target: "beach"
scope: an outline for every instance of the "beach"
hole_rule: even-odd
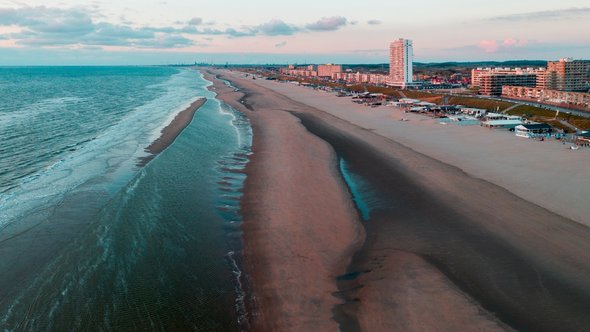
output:
[[[590,325],[586,312],[590,304],[590,231],[585,223],[588,207],[582,204],[588,171],[582,166],[589,156],[582,153],[572,153],[556,142],[534,142],[477,127],[442,126],[430,119],[385,108],[372,109],[350,103],[347,99],[292,85],[246,78],[240,73],[217,70],[214,74],[228,80],[241,91],[211,78],[218,97],[251,118],[254,136],[253,154],[246,171],[248,176],[242,205],[246,271],[250,276],[254,301],[251,320],[256,330],[305,330],[312,326],[317,330],[369,331],[480,330],[579,330]],[[362,222],[336,165],[340,159],[345,160],[351,172],[363,178],[372,189],[378,202],[367,222]],[[552,153],[546,153],[531,144],[542,144]]]
[[[255,297],[250,309],[253,329],[264,331],[295,330],[336,330],[338,326],[331,318],[333,307],[343,301],[331,295],[339,290],[333,280],[339,275],[344,274],[352,254],[360,245],[364,237],[362,227],[356,222],[357,216],[354,206],[347,196],[345,186],[334,174],[336,167],[333,152],[328,145],[306,131],[290,113],[269,111],[282,104],[280,94],[275,98],[259,95],[251,95],[248,101],[254,104],[251,111],[239,102],[243,94],[208,76],[215,84],[213,88],[220,98],[247,115],[250,119],[254,134],[251,159],[246,170],[247,177],[242,207],[244,242],[244,266],[252,281],[250,287]],[[294,156],[299,162],[292,163]]]

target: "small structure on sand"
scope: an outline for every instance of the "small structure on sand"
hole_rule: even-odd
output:
[[[578,134],[576,140],[576,144],[580,146],[590,146],[590,132],[583,132],[585,133]]]
[[[549,134],[553,132],[553,128],[549,125],[545,123],[526,123],[528,124],[523,124],[515,126],[515,132],[516,136],[521,137],[529,138],[536,137],[543,135]]]
[[[482,126],[493,129],[499,129],[497,128],[506,129],[513,129],[517,126],[522,124],[523,122],[520,120],[489,120],[481,123]]]
[[[463,107],[460,109],[461,113],[465,114],[479,118],[479,117],[483,117],[487,112],[488,111],[484,109],[474,108]]]
[[[497,113],[487,113],[484,117],[484,121],[482,121],[482,126],[489,128],[494,128],[513,129],[517,126],[523,124],[522,117],[503,114]]]

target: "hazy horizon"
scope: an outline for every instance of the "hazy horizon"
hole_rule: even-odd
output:
[[[162,63],[156,63],[134,64],[130,63],[112,64],[15,64],[11,65],[0,64],[0,68],[23,67],[132,67],[136,66],[140,67],[145,66],[147,67],[152,66],[213,66],[221,67],[226,65],[229,66],[281,66],[294,65],[299,66],[327,64],[331,62],[279,62],[275,63],[269,62],[254,62],[250,63],[228,62],[213,62],[213,63],[193,61],[194,62]],[[448,63],[469,64],[485,63],[490,62],[498,63],[515,62],[535,62],[539,61],[546,62],[554,60],[534,59],[530,60],[526,59],[510,59],[506,60],[483,60],[457,61],[453,60],[447,61],[435,61],[429,62],[415,61],[412,63],[424,64],[428,65],[433,64],[444,64]],[[356,62],[340,62],[339,65],[348,66],[364,66],[362,65],[373,66],[380,65],[389,66],[389,64],[384,62],[383,63],[377,62],[370,63]],[[584,61],[590,61],[586,59],[581,59]]]

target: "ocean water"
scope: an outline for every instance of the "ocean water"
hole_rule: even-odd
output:
[[[239,269],[240,239],[238,207],[244,176],[241,172],[248,160],[251,142],[250,126],[244,117],[216,99],[206,88],[209,84],[196,70],[159,67],[38,67],[34,68],[0,68],[0,330],[12,331],[69,330],[240,330],[245,320],[243,278]],[[146,155],[145,149],[177,113],[199,97],[209,98],[191,123],[170,147],[143,168],[136,167],[138,158]]]

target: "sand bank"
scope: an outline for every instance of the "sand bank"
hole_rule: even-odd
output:
[[[137,164],[140,167],[144,167],[147,163],[173,143],[174,141],[180,134],[191,122],[196,112],[201,106],[205,104],[206,100],[205,98],[200,98],[192,103],[188,108],[178,113],[172,121],[163,129],[162,129],[160,137],[154,141],[144,150],[150,154],[150,155],[140,158]]]
[[[351,170],[370,182],[382,201],[381,208],[375,211],[366,225],[367,238],[361,250],[357,251],[348,272],[359,276],[343,284],[345,298],[349,300],[343,311],[350,316],[348,328],[371,331],[410,330],[490,330],[515,328],[538,330],[580,330],[590,325],[586,312],[590,304],[590,260],[589,229],[523,198],[491,182],[466,174],[462,169],[479,165],[479,161],[468,161],[481,157],[477,137],[452,138],[454,130],[484,130],[480,128],[440,128],[422,117],[411,117],[410,123],[391,121],[391,112],[347,105],[337,103],[339,98],[292,86],[263,81],[244,80],[240,75],[226,74],[232,83],[249,93],[248,104],[258,112],[271,99],[277,101],[265,113],[283,114],[285,110],[295,112],[307,130],[331,145],[336,154],[346,160]],[[274,314],[258,318],[263,321],[283,319],[286,308],[296,309],[313,300],[313,294],[304,292],[304,286],[296,301],[284,296],[290,303],[268,309],[263,307],[273,303],[270,299],[259,306]],[[296,248],[301,238],[275,234],[260,227],[255,234],[245,222],[246,245],[260,237]],[[259,139],[261,143],[276,140],[296,145],[304,142],[284,129],[286,117],[281,122],[264,124],[278,128],[257,129],[273,133]],[[273,280],[279,275],[268,273],[264,283],[256,273],[252,277],[254,283],[287,284],[302,272],[284,269],[279,280]],[[284,250],[282,259],[268,259],[253,268],[279,269],[274,264],[290,266],[292,253]],[[301,195],[307,195],[310,187],[323,192],[323,184],[299,181],[291,183]],[[315,224],[307,225],[307,234],[316,238],[331,237],[330,231]],[[381,132],[390,127],[405,128],[402,145]],[[506,175],[497,163],[484,163],[482,174],[493,179],[493,174]],[[520,159],[513,154],[508,163],[539,169],[535,163],[529,164],[534,153]],[[308,140],[304,149],[292,147],[291,153],[305,153],[316,150],[317,140]],[[262,245],[245,252],[251,259],[268,256]],[[484,132],[500,140],[504,137],[521,144],[536,144],[497,132]],[[307,206],[287,202],[280,206],[283,215]],[[278,175],[262,171],[264,162],[273,163],[273,158],[262,159],[259,155],[258,167],[269,179]],[[269,188],[247,183],[245,190],[261,194]],[[291,100],[264,87],[274,84],[284,90]],[[299,164],[299,155],[292,155],[289,163],[280,162],[282,167]],[[455,167],[439,160],[452,159],[456,164],[466,160],[467,167]],[[404,146],[409,142],[418,150],[433,152],[435,158]],[[245,206],[255,207],[264,202],[246,199]],[[513,185],[526,187],[529,177],[525,176]],[[508,145],[502,145],[496,152],[509,151]],[[323,105],[321,111],[308,105],[314,103]],[[275,292],[266,292],[270,297],[282,291],[280,285]],[[290,319],[304,310],[290,311]],[[276,209],[275,202],[266,206],[268,210]],[[372,124],[371,131],[365,129],[367,124]],[[524,193],[531,193],[530,186]]]
[[[253,154],[246,169],[247,176],[242,204],[244,243],[244,267],[251,280],[250,288],[256,299],[249,303],[253,330],[262,331],[326,331],[338,329],[338,324],[332,318],[334,306],[344,301],[332,295],[338,290],[335,280],[338,275],[344,274],[353,252],[358,248],[364,237],[363,229],[357,222],[358,217],[343,183],[337,175],[336,158],[330,146],[307,131],[292,114],[281,110],[292,106],[285,103],[279,94],[267,95],[247,90],[249,108],[240,103],[245,93],[238,92],[219,81],[206,76],[216,84],[212,87],[220,98],[249,117],[253,128]]]

